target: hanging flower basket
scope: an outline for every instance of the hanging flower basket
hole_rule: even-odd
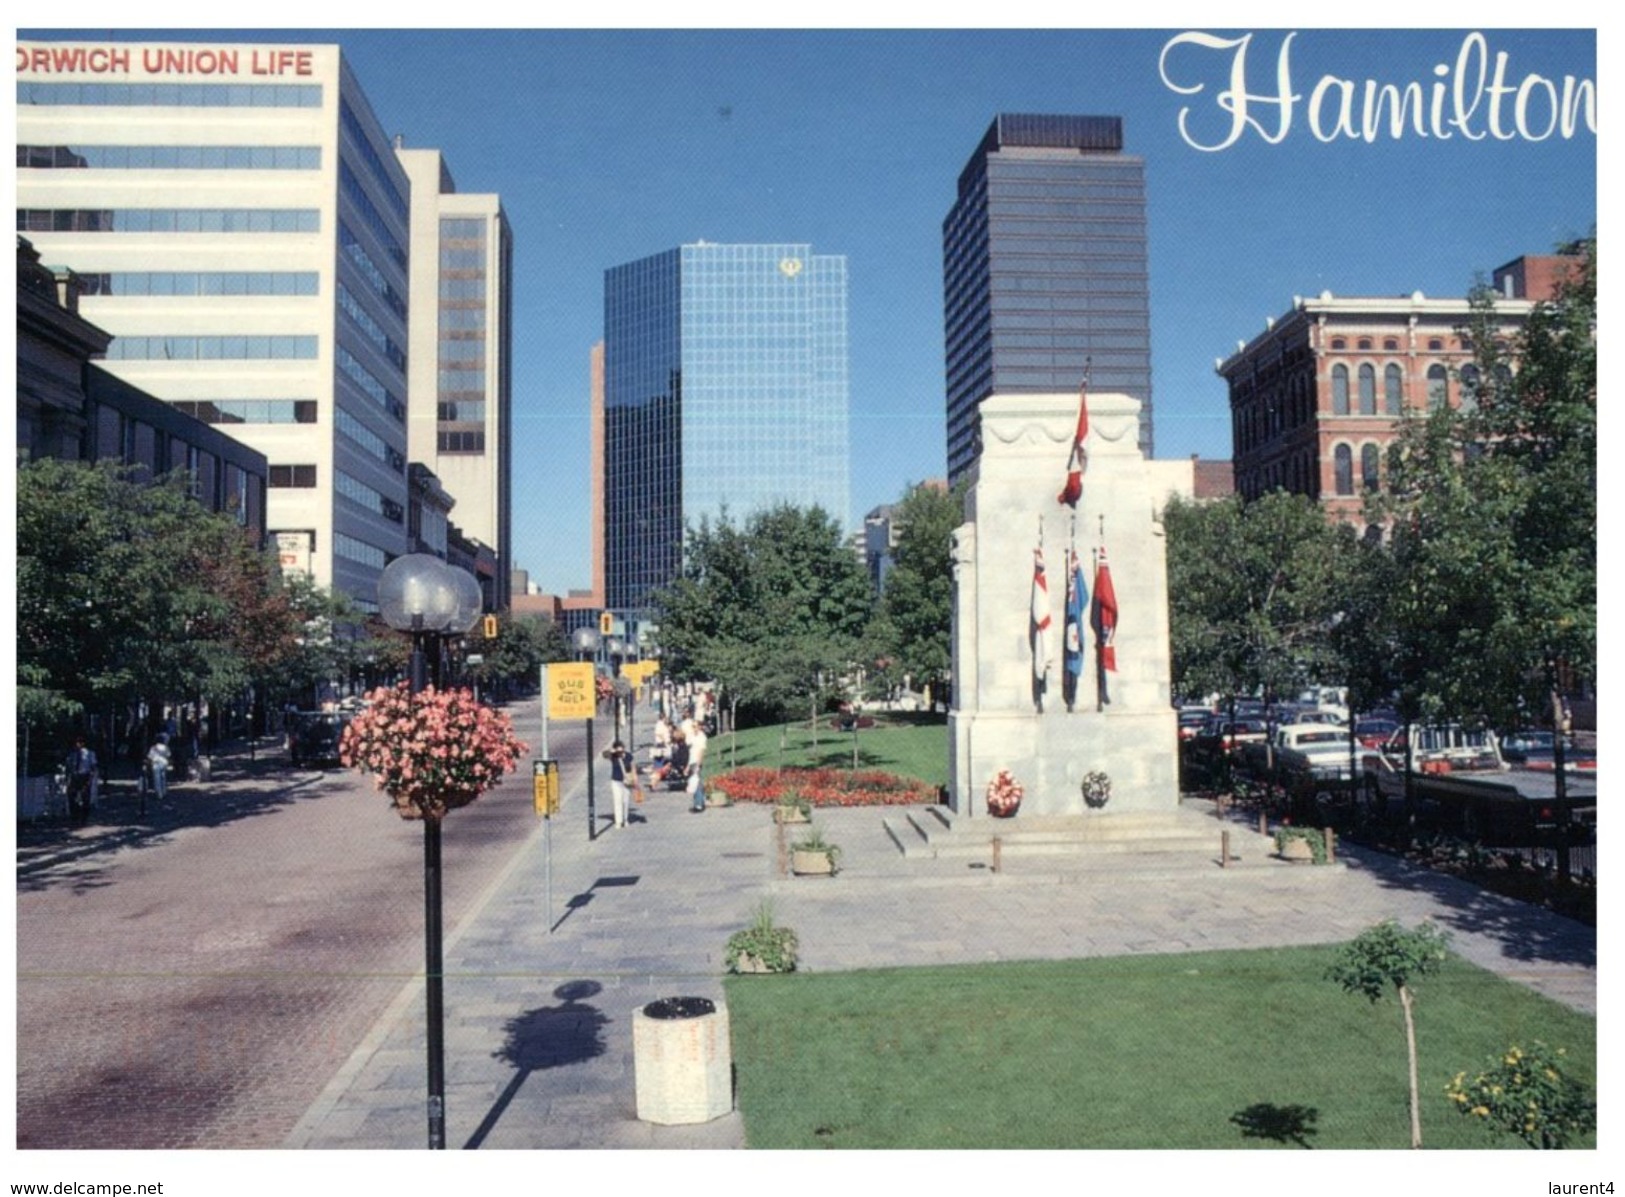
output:
[[[448,811],[470,804],[514,769],[528,746],[515,737],[509,717],[476,701],[470,691],[425,689],[414,696],[405,682],[393,688],[381,688],[367,696],[371,704],[346,727],[340,746],[340,759],[347,766],[372,775],[378,788],[388,794],[397,813],[404,819],[442,819]]]
[[[985,804],[988,813],[994,817],[1007,818],[1016,814],[1024,794],[1024,789],[1008,770],[1000,770],[989,784],[986,791]]]

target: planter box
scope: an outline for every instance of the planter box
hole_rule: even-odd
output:
[[[810,816],[796,808],[776,805],[774,813],[775,821],[780,824],[805,824],[810,822]]]
[[[791,869],[795,875],[834,875],[834,860],[827,852],[818,851],[791,850]]]

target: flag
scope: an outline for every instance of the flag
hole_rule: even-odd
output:
[[[1082,493],[1082,481],[1087,462],[1085,444],[1088,431],[1088,421],[1086,397],[1087,375],[1080,387],[1080,407],[1075,436],[1068,463],[1068,473],[1065,485],[1056,498],[1059,503],[1075,508]]]
[[[1104,546],[1098,552],[1095,581],[1094,620],[1101,669],[1116,672],[1116,664],[1114,640],[1118,616],[1117,601]]]
[[[1070,559],[1067,577],[1064,647],[1064,671],[1072,679],[1078,678],[1083,670],[1083,630],[1084,611],[1088,601],[1088,592],[1082,575],[1080,559],[1075,549],[1070,552]]]
[[[1047,633],[1051,622],[1050,607],[1042,548],[1034,549],[1034,569],[1031,602],[1031,628],[1034,678],[1042,683],[1046,675],[1048,665],[1047,654]]]

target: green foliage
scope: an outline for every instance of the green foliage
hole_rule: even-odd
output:
[[[1335,674],[1338,661],[1330,632],[1347,603],[1359,556],[1353,528],[1328,522],[1319,507],[1309,498],[1275,490],[1248,504],[1235,497],[1202,505],[1172,499],[1165,510],[1173,683],[1178,694],[1261,693],[1268,697],[1294,693],[1307,683]]]
[[[18,659],[28,716],[52,718],[85,707],[110,707],[142,696],[226,699],[238,696],[252,679],[277,666],[292,651],[298,631],[296,614],[277,577],[273,557],[252,546],[244,530],[228,517],[212,513],[188,496],[188,480],[179,473],[150,484],[112,463],[91,465],[47,459],[20,463],[17,482]]]
[[[809,831],[791,845],[793,851],[825,855],[833,864],[839,860],[841,851],[838,846],[826,840],[821,829],[810,827]]]
[[[1324,831],[1319,828],[1299,826],[1282,826],[1273,833],[1277,853],[1284,853],[1286,843],[1290,840],[1302,840],[1310,846],[1314,865],[1323,865],[1328,863],[1328,854],[1326,848]]]
[[[1563,1071],[1568,1064],[1565,1048],[1552,1049],[1537,1039],[1527,1049],[1514,1045],[1495,1057],[1469,1082],[1464,1071],[1456,1074],[1444,1092],[1463,1116],[1480,1121],[1490,1135],[1511,1135],[1536,1149],[1562,1149],[1596,1128],[1596,1108],[1585,1085]]]
[[[740,973],[743,956],[753,957],[770,973],[787,973],[795,970],[799,946],[798,938],[794,930],[775,924],[774,909],[771,899],[764,899],[758,904],[753,925],[731,935],[725,946],[724,963],[729,973]]]
[[[898,680],[906,673],[916,687],[943,685],[951,675],[952,533],[963,521],[964,484],[948,491],[922,484],[910,488],[892,516],[899,529],[894,565],[886,575],[874,640],[873,658],[887,676]]]
[[[1346,991],[1364,996],[1373,1002],[1380,1000],[1389,989],[1402,990],[1414,979],[1436,970],[1447,958],[1448,934],[1425,921],[1409,931],[1390,918],[1370,928],[1345,946],[1326,976],[1336,982]]]
[[[1581,682],[1596,679],[1596,264],[1594,239],[1586,244],[1580,272],[1552,301],[1540,303],[1515,337],[1502,340],[1493,292],[1476,287],[1465,335],[1473,345],[1474,361],[1458,374],[1462,408],[1409,415],[1392,449],[1384,492],[1371,503],[1372,516],[1392,524],[1389,581],[1380,623],[1388,630],[1378,651],[1389,661],[1402,712],[1411,717],[1439,712],[1498,724],[1526,719],[1528,709],[1545,709],[1559,661]]]
[[[541,664],[569,660],[571,656],[570,647],[562,629],[552,621],[535,616],[515,616],[505,614],[498,618],[498,635],[492,639],[475,638],[470,640],[471,650],[483,657],[479,663],[468,668],[467,675],[483,687],[500,689],[536,684]]]
[[[686,538],[683,576],[652,598],[658,612],[663,669],[674,679],[702,678],[715,681],[726,698],[781,711],[805,701],[814,708],[853,662],[873,603],[862,567],[843,542],[839,524],[820,509],[783,505],[752,515],[742,529],[725,514],[715,527],[706,520]]]

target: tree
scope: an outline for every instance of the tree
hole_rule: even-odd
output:
[[[291,646],[297,619],[280,592],[274,564],[231,518],[209,512],[188,495],[188,479],[179,473],[147,485],[114,463],[88,464],[45,459],[19,465],[17,496],[18,659],[24,717],[71,718],[146,698],[158,718],[163,699],[233,699],[241,694],[256,671],[271,668]]]
[[[1397,994],[1403,1013],[1408,1058],[1409,1102],[1412,1148],[1422,1147],[1414,1008],[1413,980],[1437,969],[1447,957],[1448,934],[1425,922],[1408,931],[1393,920],[1386,920],[1367,930],[1346,945],[1326,975],[1348,992],[1364,996],[1375,1005],[1392,988]]]
[[[873,604],[861,565],[843,542],[839,525],[820,509],[782,505],[753,514],[741,528],[725,513],[714,527],[707,519],[688,536],[682,576],[652,598],[658,615],[662,667],[671,677],[713,679],[736,709],[740,701],[781,711],[797,700],[816,704],[827,685],[850,669]]]
[[[1358,559],[1356,535],[1347,525],[1329,523],[1317,505],[1306,497],[1275,490],[1248,504],[1238,497],[1198,504],[1172,499],[1165,510],[1173,684],[1177,694],[1262,694],[1267,701],[1335,673],[1340,663],[1330,634],[1348,603]]]
[[[940,691],[950,678],[952,666],[951,629],[953,592],[952,536],[963,520],[964,486],[947,491],[923,483],[910,488],[892,516],[900,529],[894,555],[895,563],[885,576],[875,640],[894,670],[908,675],[916,685]]]
[[[496,638],[470,640],[471,650],[483,657],[479,663],[467,669],[468,675],[485,687],[499,691],[537,681],[541,664],[570,660],[570,648],[562,629],[552,621],[535,616],[515,616],[509,614],[498,617]]]

